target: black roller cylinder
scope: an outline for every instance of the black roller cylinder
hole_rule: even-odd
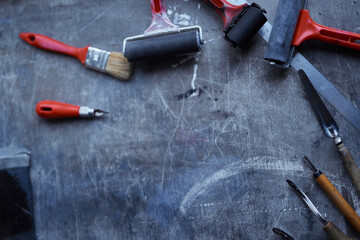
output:
[[[266,11],[256,4],[254,2],[249,8],[243,11],[243,13],[238,16],[225,30],[225,38],[231,42],[235,46],[242,47],[246,45],[250,40],[259,30],[263,26],[267,20],[264,14]]]
[[[272,30],[264,58],[269,61],[282,65],[286,65],[289,63],[292,51],[291,43],[293,37],[297,22],[300,10],[304,6],[303,0],[280,0],[277,10],[275,21]]]
[[[201,48],[201,42],[200,35],[198,31],[194,30],[194,31],[183,32],[151,37],[127,42],[125,48],[125,56],[129,62],[137,62],[153,60],[175,56],[199,52]]]

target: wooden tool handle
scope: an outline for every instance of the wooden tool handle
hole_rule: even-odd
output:
[[[80,60],[84,65],[85,61],[89,46],[82,48],[76,48],[63,43],[51,38],[44,35],[33,33],[22,33],[21,32],[20,37],[21,38],[29,44],[35,47],[46,50],[60,53],[68,55],[75,57]]]
[[[356,188],[359,195],[360,195],[360,171],[350,152],[346,146],[345,147],[344,143],[340,143],[337,147],[340,154],[350,175]]]
[[[315,23],[310,17],[308,10],[302,9],[299,16],[297,26],[292,41],[292,45],[298,46],[304,41],[312,39],[321,41],[357,50],[360,50],[360,34],[356,33],[349,32],[328,27]]]
[[[327,195],[332,201],[339,209],[345,217],[350,224],[360,233],[360,218],[354,210],[338,191],[324,174],[321,174],[320,176],[316,178],[316,180]]]
[[[345,235],[336,225],[331,222],[329,222],[323,226],[323,229],[327,234],[330,238],[332,240],[357,240],[352,238],[351,238]]]

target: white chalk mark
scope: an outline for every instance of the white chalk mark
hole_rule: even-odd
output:
[[[295,162],[280,160],[274,157],[268,156],[263,156],[259,157],[254,157],[250,158],[245,161],[239,161],[229,164],[222,169],[216,172],[202,181],[192,186],[183,199],[181,203],[179,209],[185,215],[187,210],[197,198],[199,196],[205,194],[210,191],[212,186],[222,180],[239,174],[244,171],[249,169],[266,170],[291,171],[304,171],[304,166],[299,162]]]
[[[190,16],[186,14],[180,14],[179,16],[181,20],[191,20],[191,16]]]
[[[174,18],[173,22],[174,24],[178,24],[179,15],[180,14],[176,13],[174,14]]]
[[[179,25],[188,26],[190,25],[190,22],[187,20],[182,20],[178,22]]]
[[[198,63],[194,64],[194,68],[193,75],[192,79],[191,84],[192,89],[195,89],[195,83],[197,76],[198,64],[196,64]]]

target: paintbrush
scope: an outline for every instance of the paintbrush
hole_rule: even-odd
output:
[[[65,44],[49,37],[40,34],[32,33],[21,33],[20,37],[29,44],[35,47],[39,48],[72,56],[80,60],[83,65],[88,68],[98,71],[106,73],[114,77],[125,80],[129,79],[131,72],[131,65],[123,54],[118,52],[110,52],[100,49],[89,46],[82,48],[76,48]]]

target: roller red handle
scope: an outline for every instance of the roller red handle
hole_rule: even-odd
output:
[[[152,15],[157,14],[161,14],[165,11],[166,12],[165,4],[165,0],[150,0],[151,8],[152,11]]]
[[[204,0],[204,2],[206,2],[210,4],[222,18],[224,23],[224,29],[228,27],[228,26],[236,16],[240,14],[248,4],[244,1],[245,2],[241,5],[234,5],[230,3],[225,0]]]
[[[51,38],[44,35],[33,33],[22,33],[21,32],[20,37],[21,38],[29,44],[35,47],[42,49],[60,53],[68,55],[75,57],[80,60],[84,65],[89,46],[87,46],[83,48],[77,48],[70,46]]]
[[[349,32],[328,27],[320,25],[316,23],[310,18],[309,11],[305,9],[301,9],[292,43],[293,46],[299,46],[303,42],[310,39],[317,40],[349,48],[357,50],[360,50],[360,34]]]
[[[73,105],[65,103],[47,100],[39,102],[36,106],[36,113],[41,117],[47,119],[68,118],[79,117],[79,114],[80,106]]]

